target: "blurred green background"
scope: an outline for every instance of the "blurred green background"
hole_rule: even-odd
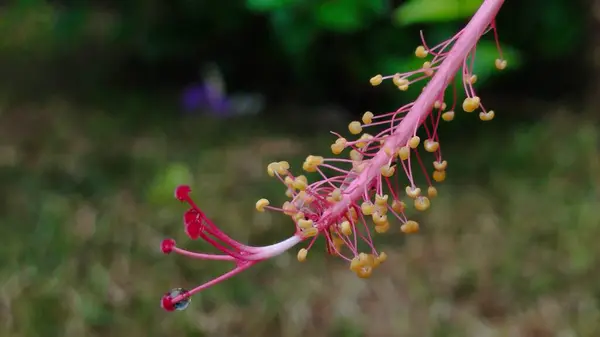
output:
[[[330,130],[344,131],[348,122],[367,110],[386,112],[417,97],[418,88],[403,94],[391,86],[371,87],[367,80],[376,73],[390,74],[419,65],[413,56],[421,28],[432,45],[454,35],[482,1],[478,0],[227,0],[103,0],[17,0],[0,3],[0,222],[0,336],[20,337],[268,336],[460,337],[465,336],[600,336],[600,166],[600,133],[597,111],[600,99],[600,25],[594,16],[599,1],[551,0],[507,1],[498,18],[499,35],[510,67],[501,74],[492,70],[497,55],[490,35],[479,44],[477,67],[479,96],[498,115],[493,123],[480,123],[474,115],[458,114],[456,121],[441,128],[444,151],[452,169],[430,211],[421,218],[422,233],[405,238],[397,229],[376,241],[391,256],[369,281],[358,280],[341,260],[325,257],[322,240],[311,253],[307,264],[296,263],[294,250],[196,296],[187,311],[167,314],[159,306],[160,295],[174,287],[192,287],[227,270],[229,265],[161,255],[158,248],[162,237],[175,237],[185,248],[207,250],[205,243],[185,241],[181,220],[184,207],[172,198],[173,187],[184,182],[192,185],[195,197],[212,219],[235,238],[254,244],[268,244],[287,237],[294,229],[288,218],[274,214],[256,214],[253,203],[260,197],[283,200],[283,188],[265,174],[268,161],[289,160],[296,169],[307,154],[329,153]]]

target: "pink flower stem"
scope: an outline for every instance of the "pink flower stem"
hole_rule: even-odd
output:
[[[405,145],[413,135],[416,127],[422,123],[430,112],[436,100],[445,89],[463,64],[464,60],[475,47],[480,38],[493,21],[505,0],[485,0],[481,6],[464,29],[461,34],[432,78],[404,118],[386,141],[386,145],[392,148],[397,149]],[[369,162],[369,164],[346,188],[341,200],[323,213],[319,226],[325,228],[333,221],[341,216],[351,204],[361,196],[365,186],[367,186],[380,175],[380,168],[386,164],[390,159],[389,155],[381,149]]]

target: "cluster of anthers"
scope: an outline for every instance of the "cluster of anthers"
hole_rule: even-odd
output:
[[[168,238],[161,243],[164,254],[175,253],[197,259],[228,261],[235,265],[232,270],[189,291],[177,288],[163,296],[161,306],[168,311],[185,309],[189,304],[191,296],[246,269],[259,262],[285,252],[301,242],[309,242],[297,252],[297,261],[304,262],[317,238],[324,236],[328,253],[347,261],[351,271],[361,278],[367,278],[387,257],[386,253],[378,250],[373,243],[373,235],[387,233],[397,222],[401,232],[408,234],[419,232],[419,223],[409,218],[407,211],[412,208],[417,212],[427,211],[439,192],[433,184],[445,181],[448,163],[442,155],[438,130],[441,120],[448,122],[455,118],[457,88],[453,80],[458,72],[466,97],[459,108],[468,113],[479,111],[479,118],[484,121],[493,120],[495,112],[484,107],[473,86],[477,79],[473,69],[477,42],[483,34],[493,30],[499,54],[494,66],[501,71],[506,67],[498,41],[494,18],[503,1],[499,0],[486,0],[467,26],[452,38],[430,48],[421,33],[422,44],[415,49],[415,56],[424,60],[423,67],[414,71],[386,76],[377,75],[369,80],[374,87],[389,79],[400,90],[405,91],[416,82],[429,80],[417,100],[389,113],[375,114],[368,111],[363,114],[361,121],[353,121],[348,125],[349,137],[332,132],[337,138],[331,146],[332,157],[309,155],[301,168],[319,178],[312,182],[304,175],[293,175],[287,161],[273,162],[266,167],[268,175],[277,179],[285,186],[285,193],[289,199],[280,206],[271,205],[268,199],[259,199],[255,205],[257,212],[274,211],[288,215],[295,225],[295,235],[277,244],[261,247],[248,246],[234,240],[218,228],[192,200],[189,186],[179,186],[175,192],[175,198],[190,205],[184,216],[185,233],[193,240],[200,238],[217,248],[222,254],[196,253],[177,247],[174,240]],[[446,88],[452,84],[451,104],[445,102]],[[418,185],[415,177],[420,171],[427,185]],[[426,155],[434,160],[426,164]],[[424,132],[417,136],[420,127]]]

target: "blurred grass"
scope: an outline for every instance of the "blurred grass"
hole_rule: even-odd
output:
[[[600,234],[600,156],[598,127],[591,123],[557,111],[538,123],[496,134],[481,123],[481,134],[444,145],[450,164],[449,176],[430,212],[422,217],[422,233],[404,238],[397,229],[377,240],[390,257],[370,281],[357,280],[341,261],[323,257],[323,243],[312,250],[307,264],[295,263],[294,251],[259,266],[200,295],[184,313],[166,314],[158,307],[161,294],[176,286],[191,287],[226,270],[229,266],[159,254],[158,247],[161,238],[172,236],[188,248],[206,249],[205,245],[185,241],[180,220],[184,208],[172,199],[173,184],[188,182],[194,187],[194,195],[213,220],[239,240],[263,245],[287,237],[293,229],[283,216],[253,213],[254,201],[263,196],[283,202],[283,188],[267,177],[264,167],[269,161],[288,159],[296,169],[306,154],[326,152],[330,139],[326,133],[316,137],[294,138],[261,121],[230,123],[190,118],[157,126],[117,122],[114,115],[56,100],[28,106],[0,106],[0,184],[2,203],[0,259],[0,335],[15,337],[52,336],[319,336],[599,336],[600,328],[599,248],[596,242]]]

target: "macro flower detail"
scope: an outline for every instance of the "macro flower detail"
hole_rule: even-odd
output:
[[[347,136],[332,131],[336,138],[331,145],[332,156],[308,155],[302,166],[302,170],[316,175],[318,179],[310,182],[304,174],[293,174],[287,161],[273,162],[267,166],[267,174],[280,181],[289,200],[280,205],[274,205],[266,198],[259,199],[254,206],[258,212],[275,211],[290,217],[295,226],[295,233],[284,241],[268,246],[258,247],[245,245],[226,235],[192,200],[190,186],[180,186],[175,191],[175,198],[189,206],[183,217],[185,231],[190,240],[202,239],[219,250],[221,254],[196,253],[178,247],[173,239],[167,239],[162,242],[161,249],[165,254],[176,254],[199,259],[229,261],[233,267],[230,271],[188,291],[178,288],[164,295],[160,304],[166,311],[183,310],[193,295],[233,276],[266,259],[282,254],[302,242],[307,244],[297,252],[298,262],[305,262],[310,256],[310,249],[320,236],[326,240],[327,253],[345,260],[351,271],[361,278],[368,278],[388,256],[376,248],[373,238],[394,229],[409,234],[419,232],[420,224],[409,216],[411,212],[426,212],[434,205],[438,190],[435,186],[446,179],[448,161],[443,155],[438,129],[441,123],[453,121],[459,109],[467,113],[477,112],[481,121],[491,121],[496,113],[486,108],[474,88],[478,76],[473,71],[477,43],[483,34],[492,31],[498,47],[498,58],[493,66],[502,71],[507,65],[498,42],[495,18],[504,0],[485,0],[467,25],[453,37],[439,44],[430,47],[421,33],[422,45],[416,47],[414,56],[424,60],[422,67],[410,72],[375,76],[370,79],[371,85],[377,86],[388,80],[402,92],[417,82],[428,81],[416,100],[390,112],[380,114],[369,111],[365,112],[360,120],[348,123]],[[461,102],[457,102],[457,92],[461,88],[467,97]],[[458,74],[461,85],[456,85],[454,79]],[[446,97],[446,90],[450,85],[452,94]]]

